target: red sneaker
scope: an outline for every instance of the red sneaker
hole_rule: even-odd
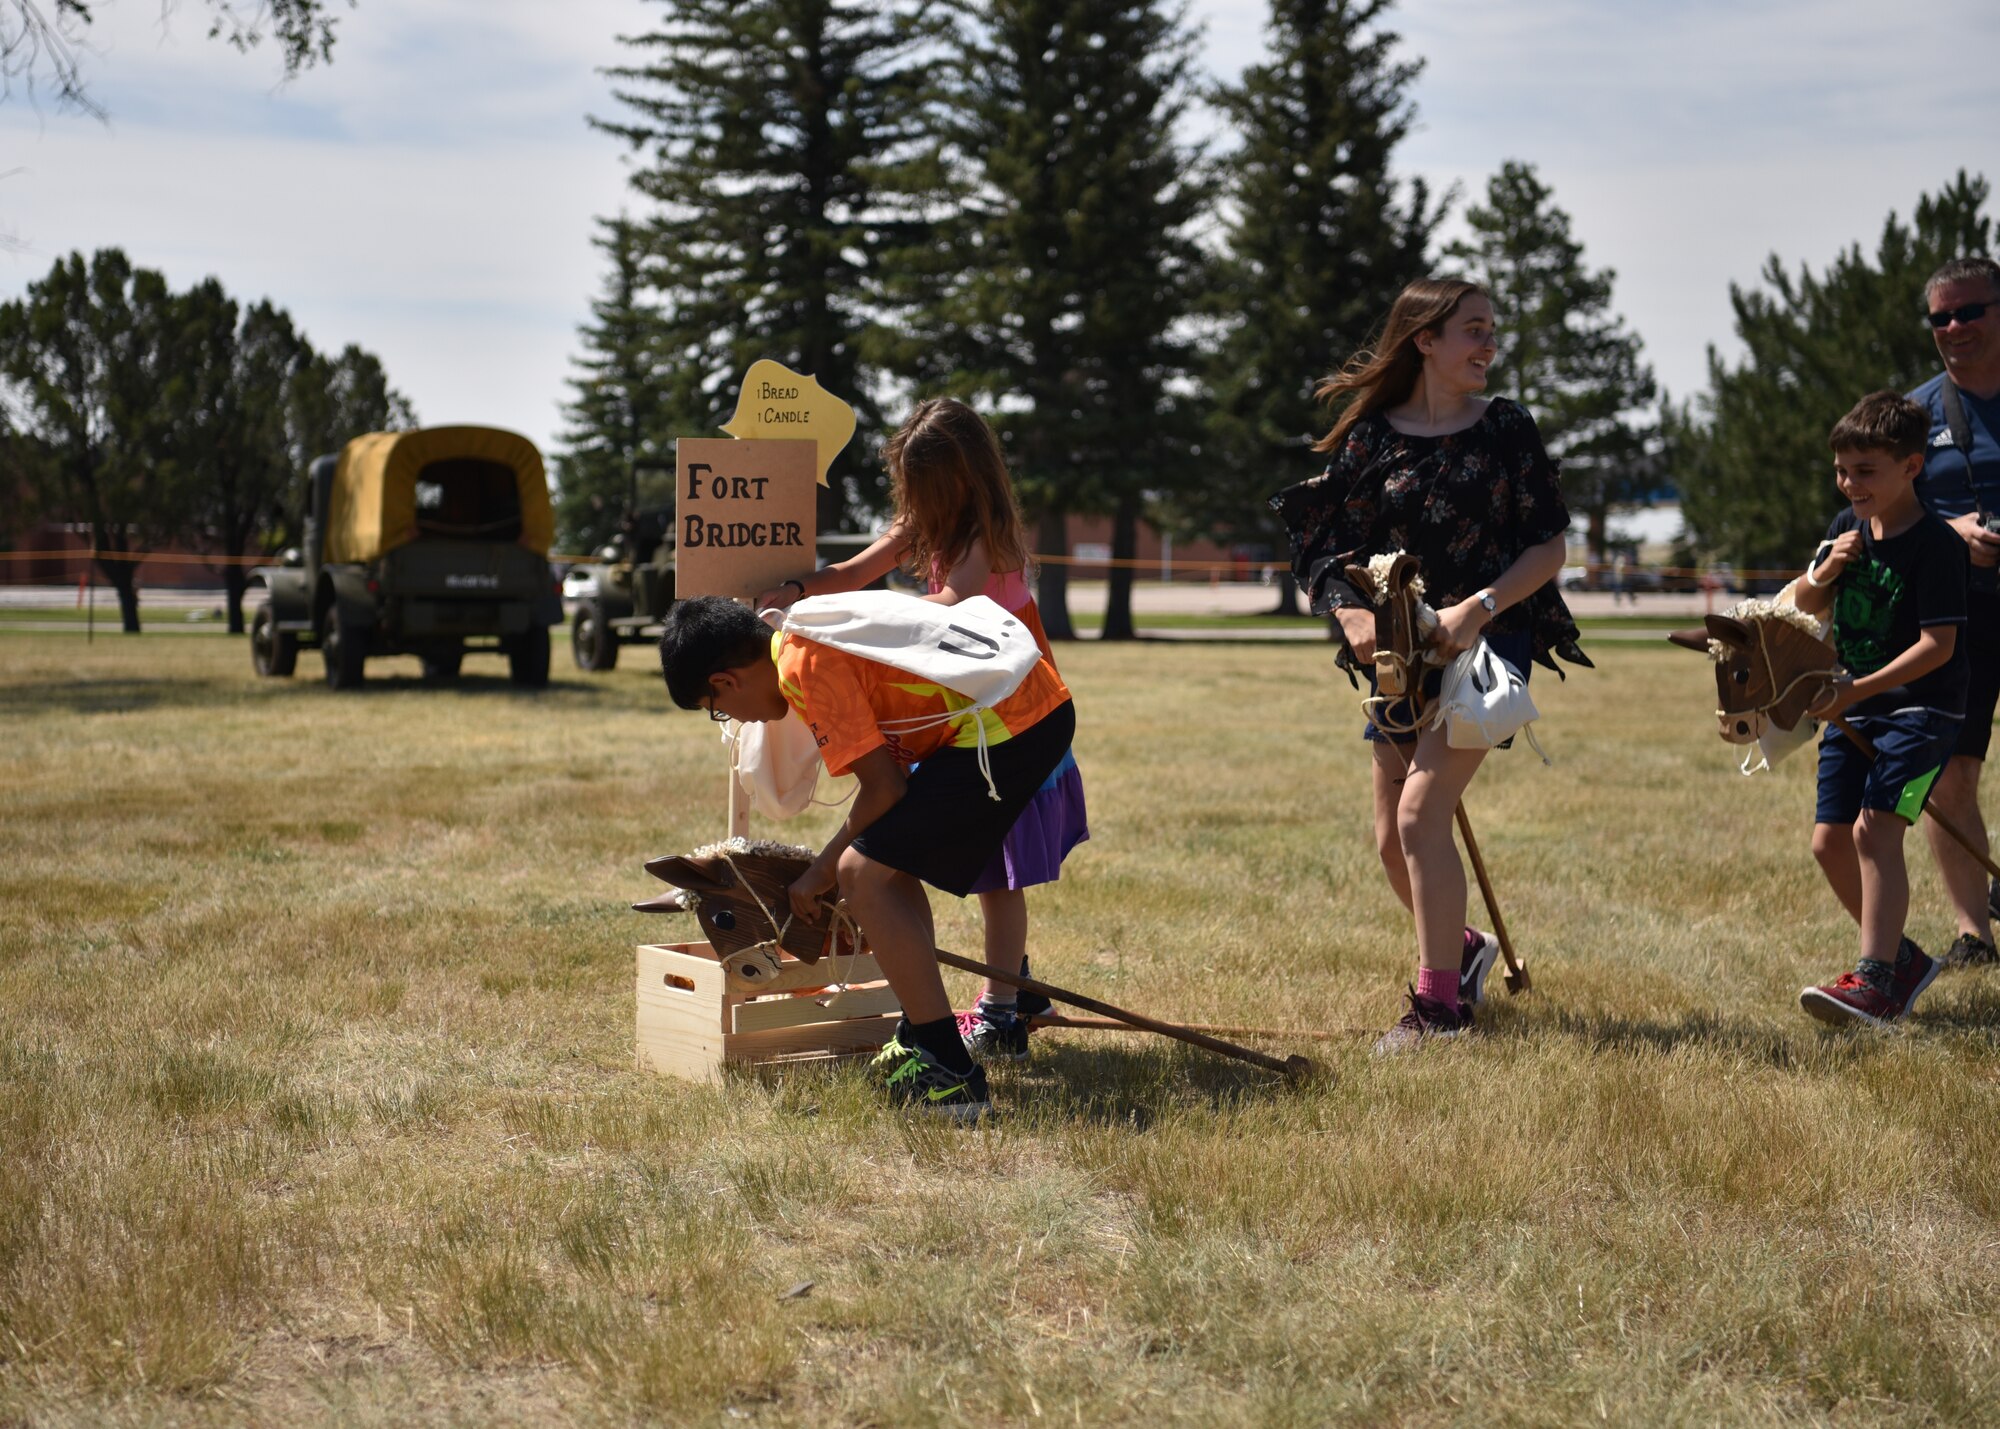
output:
[[[1849,971],[1830,984],[1805,988],[1799,996],[1803,1010],[1820,1021],[1837,1026],[1846,1026],[1856,1022],[1874,1026],[1884,1026],[1897,1019],[1906,1004],[1898,1004],[1894,998],[1879,991],[1858,973]]]
[[[1906,937],[1902,942],[1909,955],[1896,972],[1894,995],[1894,1016],[1899,1020],[1906,1014],[1914,1001],[1935,979],[1944,965],[1943,961],[1931,958]],[[1970,935],[1960,935],[1962,940]]]

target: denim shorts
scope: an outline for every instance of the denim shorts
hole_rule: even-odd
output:
[[[1934,781],[1954,751],[1963,718],[1920,708],[1871,716],[1848,716],[1849,722],[1875,746],[1876,758],[1872,761],[1837,725],[1827,725],[1819,747],[1815,823],[1832,825],[1853,825],[1863,808],[1894,813],[1912,823],[1921,812]]]

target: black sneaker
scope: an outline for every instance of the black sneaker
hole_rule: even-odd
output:
[[[1943,966],[1954,968],[1989,966],[2000,960],[1994,945],[1970,933],[1961,933],[1939,959]]]
[[[1017,1014],[1024,1019],[1045,1015],[1053,1012],[1053,1005],[1050,1000],[1041,994],[1017,989]],[[1022,978],[1031,977],[1028,960],[1024,954],[1020,972]]]
[[[1988,907],[1990,921],[2000,921],[2000,879],[1989,878]]]
[[[957,1019],[958,1030],[970,1055],[978,1062],[998,1060],[1021,1061],[1029,1057],[1028,1042],[1029,1027],[1025,1018],[1017,1014],[1005,1014],[995,1019],[983,1006],[959,1015]]]
[[[1466,931],[1474,935],[1475,941],[1468,943],[1463,954],[1459,982],[1459,999],[1461,1004],[1474,1007],[1483,1001],[1483,985],[1501,951],[1496,935],[1468,927]]]
[[[1407,988],[1408,1009],[1400,1020],[1374,1046],[1373,1055],[1388,1056],[1414,1050],[1427,1040],[1449,1039],[1476,1029],[1473,1008],[1462,1004],[1455,1008],[1418,996],[1412,988]]]
[[[975,1064],[969,1074],[962,1075],[949,1071],[936,1056],[913,1041],[905,1040],[906,1025],[900,1023],[896,1033],[871,1062],[871,1066],[881,1072],[892,1099],[912,1109],[952,1118],[964,1122],[975,1122],[992,1110],[985,1071]]]

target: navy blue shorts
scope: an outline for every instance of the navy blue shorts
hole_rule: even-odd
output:
[[[1875,716],[1849,717],[1849,721],[1874,744],[1877,756],[1874,762],[1834,724],[1826,726],[1819,748],[1815,823],[1851,826],[1864,808],[1893,813],[1912,823],[1917,818],[1938,775],[1953,752],[1963,719],[1920,709]]]
[[[1495,653],[1523,675],[1524,684],[1530,679],[1532,667],[1532,637],[1524,633],[1493,633],[1485,637]],[[1377,728],[1372,720],[1364,723],[1363,738],[1369,742],[1415,743],[1417,736],[1414,732],[1389,733]],[[1392,702],[1383,710],[1383,718],[1392,724],[1407,725],[1414,719],[1409,699],[1405,697]],[[1422,685],[1427,710],[1440,691],[1445,666],[1427,668]],[[1374,666],[1365,669],[1370,697],[1378,694]],[[1511,739],[1499,747],[1506,748]]]

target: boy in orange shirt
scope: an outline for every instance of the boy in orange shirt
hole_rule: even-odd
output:
[[[1045,656],[1007,697],[981,711],[960,695],[901,670],[788,632],[772,632],[749,608],[716,596],[678,602],[670,611],[660,643],[662,670],[672,700],[683,709],[704,709],[716,721],[771,722],[794,710],[812,732],[829,773],[854,773],[860,786],[842,825],[789,891],[794,912],[808,918],[837,885],[905,1012],[895,1035],[875,1060],[895,1097],[921,1109],[974,1121],[991,1108],[986,1078],[965,1049],[934,958],[935,934],[924,883],[963,898],[1001,846],[1014,822],[1071,745],[1075,721],[1069,691]]]

